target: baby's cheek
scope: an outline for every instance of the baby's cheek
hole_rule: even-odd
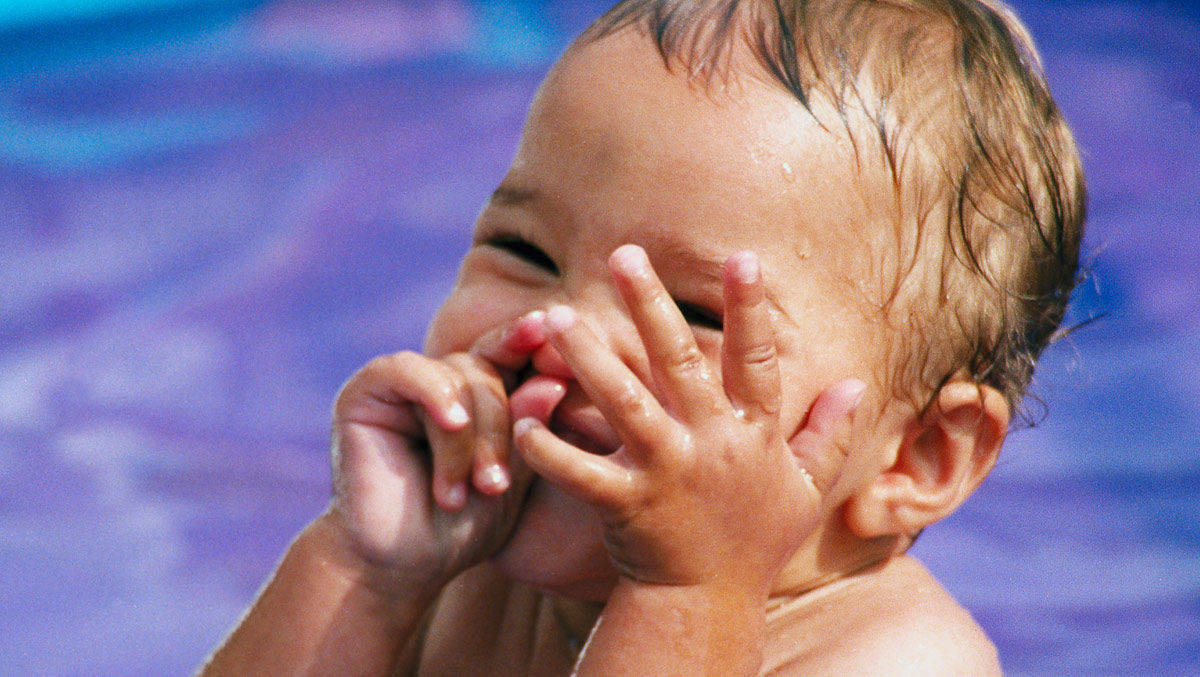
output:
[[[424,345],[426,354],[433,357],[440,357],[451,353],[468,351],[478,338],[495,327],[505,326],[521,314],[516,311],[508,312],[500,299],[488,300],[466,288],[456,287],[435,314],[427,332]]]
[[[424,343],[424,353],[429,356],[438,357],[454,352],[455,336],[457,327],[454,318],[454,314],[448,310],[448,301],[437,311],[427,330]]]

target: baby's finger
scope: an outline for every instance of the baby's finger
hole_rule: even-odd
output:
[[[475,427],[478,433],[474,446],[472,475],[475,488],[482,493],[490,495],[498,495],[507,490],[511,483],[511,476],[509,470],[510,427],[506,407],[487,406],[483,411],[476,409]]]
[[[634,483],[632,472],[607,458],[582,450],[560,439],[536,419],[523,417],[514,426],[514,445],[532,469],[570,495],[604,510],[617,511],[632,501]]]
[[[419,433],[419,428],[413,425],[410,404],[417,404],[436,426],[446,431],[460,430],[469,423],[469,415],[461,400],[461,386],[440,363],[413,352],[405,351],[373,359],[343,386],[334,407],[334,420],[384,427],[408,435]]]
[[[471,425],[459,431],[447,432],[434,427],[429,429],[429,440],[431,463],[431,489],[435,503],[444,510],[457,513],[466,506],[469,493],[467,479],[470,476],[473,462]]]
[[[471,475],[475,453],[475,442],[480,432],[477,419],[481,411],[485,411],[476,392],[479,388],[471,383],[462,372],[442,365],[458,383],[462,400],[470,404],[473,413],[468,424],[456,430],[445,430],[435,426],[428,426],[426,431],[429,440],[431,467],[431,488],[435,502],[444,510],[457,512],[466,506],[468,495],[468,480]]]
[[[545,315],[544,311],[534,311],[519,318],[507,326],[486,333],[471,346],[470,353],[482,357],[500,368],[515,372],[525,366],[533,352],[546,343],[542,328]]]
[[[618,290],[623,299],[646,350],[652,375],[671,407],[688,419],[697,414],[710,414],[721,400],[710,365],[695,341],[694,334],[654,271],[644,251],[636,245],[623,245],[615,250],[608,261]]]
[[[547,338],[558,351],[585,392],[634,455],[648,459],[674,445],[669,433],[677,429],[676,423],[623,361],[581,321],[573,310],[565,306],[554,306],[547,312],[546,323]]]
[[[842,426],[849,424],[850,418],[861,402],[867,385],[858,379],[849,379],[835,383],[820,393],[810,408],[804,427],[789,440],[789,445],[817,490],[823,494],[836,482],[844,466],[848,451],[838,444],[838,434]]]
[[[561,379],[541,374],[535,374],[513,392],[508,401],[511,419],[515,421],[529,416],[545,424],[549,421],[554,411],[565,396],[567,384]]]
[[[463,454],[464,458],[450,458],[444,468],[447,473],[444,478],[451,487],[470,478],[475,488],[484,494],[495,495],[503,493],[509,486],[508,458],[511,442],[510,434],[511,430],[505,386],[489,362],[478,356],[458,353],[444,359],[462,375],[471,407],[470,437],[450,443],[454,452]],[[435,448],[434,471],[438,473],[440,452]],[[454,435],[461,438],[467,431]]]
[[[514,421],[529,417],[533,418],[545,425],[551,418],[554,411],[565,397],[567,385],[563,380],[539,374],[535,374],[518,387],[509,398],[509,421]],[[508,469],[511,485],[521,491],[532,475],[532,471],[519,454],[510,456]]]
[[[780,376],[774,333],[762,281],[760,267],[756,256],[750,252],[742,252],[728,258],[724,268],[724,335],[722,347],[722,361],[723,383],[726,393],[736,409],[745,413],[748,419],[773,419],[779,414],[781,393]]]

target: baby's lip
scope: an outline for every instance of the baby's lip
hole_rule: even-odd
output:
[[[548,427],[553,433],[565,441],[591,453],[602,455],[608,455],[616,451],[622,444],[621,439],[596,408],[590,405],[579,405],[573,402],[565,401],[555,410]]]

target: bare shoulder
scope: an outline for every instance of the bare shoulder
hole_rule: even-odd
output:
[[[998,656],[994,645],[968,611],[955,600],[918,561],[909,557],[900,557],[887,568],[877,585],[878,600],[873,616],[864,623],[858,655],[893,673],[929,674],[965,674],[978,675],[1001,674]]]
[[[997,675],[1002,674],[995,646],[971,616],[933,577],[918,561],[902,556],[860,581],[834,594],[823,606],[832,612],[823,624],[828,632],[824,641],[809,645],[787,669],[778,670],[777,674]]]

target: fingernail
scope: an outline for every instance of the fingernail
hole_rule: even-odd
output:
[[[615,250],[612,255],[612,260],[616,267],[625,272],[630,273],[641,273],[648,267],[648,261],[645,252],[642,248],[635,245],[623,245]]]
[[[738,282],[745,284],[750,284],[756,282],[760,276],[760,268],[757,256],[752,252],[748,251],[744,251],[733,255],[731,259],[732,271],[733,275]]]
[[[501,340],[503,344],[514,350],[532,350],[544,341],[542,329],[546,312],[538,310],[529,313],[512,322],[505,330]]]
[[[451,423],[457,425],[466,425],[469,421],[469,414],[461,403],[455,402],[446,412],[447,420]]]
[[[553,331],[561,332],[567,329],[573,325],[577,317],[576,313],[570,307],[562,305],[554,305],[546,313],[545,325]]]
[[[467,498],[467,488],[465,482],[460,481],[447,489],[444,498],[447,505],[455,509],[459,509],[465,506]]]
[[[510,481],[508,474],[499,464],[492,464],[480,471],[477,478],[478,483],[497,492],[501,492],[505,490],[509,487]]]
[[[525,417],[516,421],[514,425],[514,434],[517,438],[522,437],[538,425],[538,421],[534,418],[530,417]]]
[[[545,310],[537,310],[528,314],[521,320],[520,325],[526,341],[531,346],[539,344],[545,340],[542,331],[545,322],[546,314]]]

